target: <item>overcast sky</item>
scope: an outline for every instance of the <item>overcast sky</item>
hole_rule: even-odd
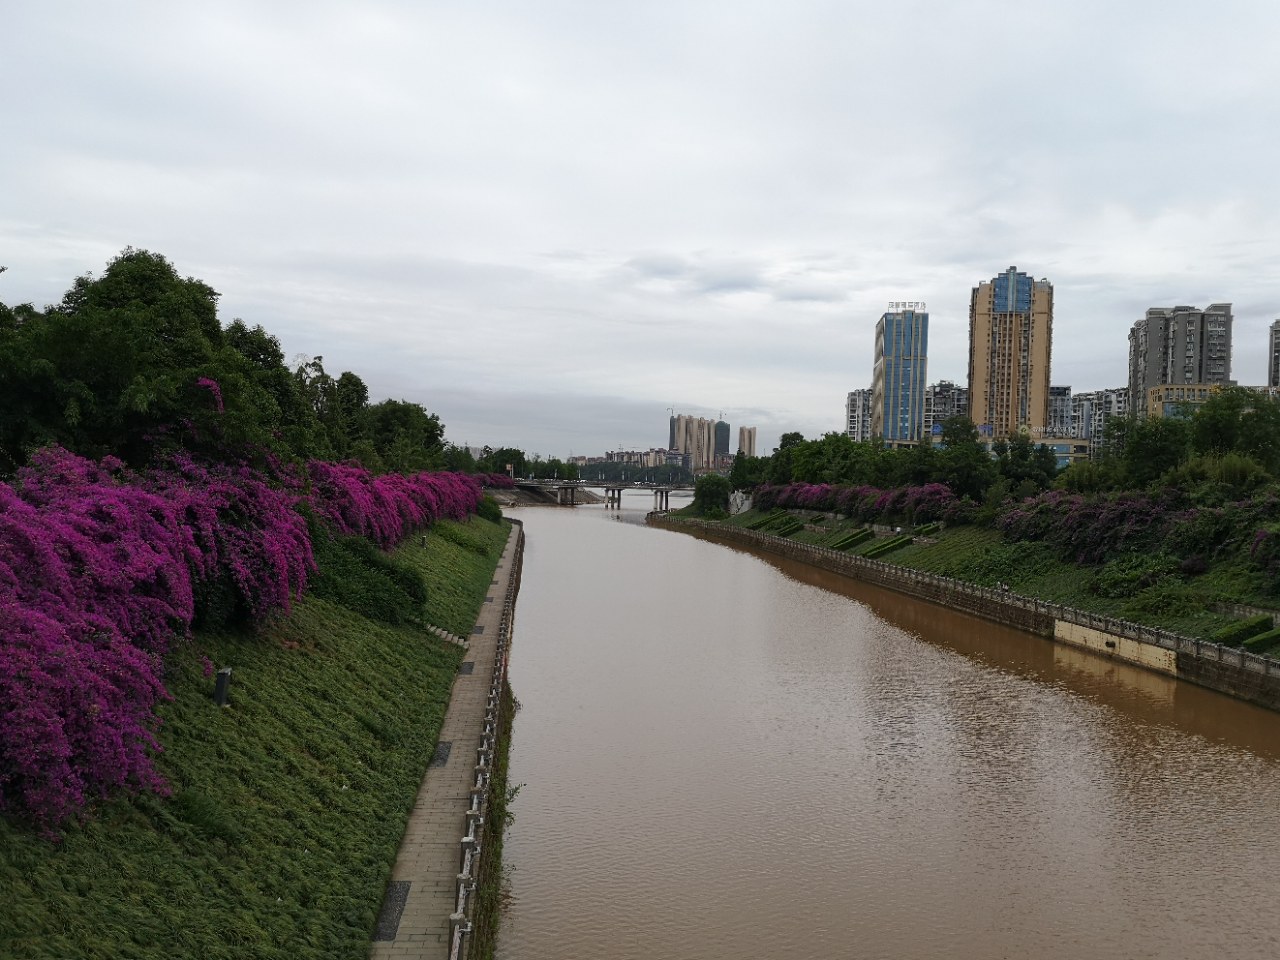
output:
[[[759,427],[761,453],[791,429],[811,437],[843,428],[845,393],[870,384],[874,325],[890,300],[925,300],[930,313],[929,380],[965,380],[970,288],[1013,264],[1055,284],[1052,382],[1084,390],[1125,384],[1128,328],[1152,305],[1234,303],[1234,378],[1262,383],[1268,324],[1280,316],[1280,9],[1276,0],[1140,0],[673,2],[385,2],[12,2],[4,4],[0,88],[0,302],[56,303],[76,275],[99,272],[126,245],[153,250],[222,293],[220,316],[266,327],[289,355],[321,355],[328,370],[360,373],[375,398],[410,399],[441,415],[451,442],[518,446],[546,457],[666,445],[668,409]]]

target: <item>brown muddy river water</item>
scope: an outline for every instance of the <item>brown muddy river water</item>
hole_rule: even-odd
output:
[[[1064,958],[1280,958],[1280,716],[1194,687],[799,565],[640,525],[652,496],[628,493],[620,517],[602,507],[521,509],[528,540],[512,650],[511,679],[523,706],[514,727],[510,774],[521,787],[506,842],[510,896],[498,947],[503,960],[746,960],[750,958]]]

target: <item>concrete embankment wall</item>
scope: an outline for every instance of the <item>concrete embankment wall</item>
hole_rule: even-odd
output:
[[[649,523],[675,530],[696,529],[722,541],[750,546],[997,622],[1184,680],[1272,709],[1280,712],[1280,661],[1229,647],[980,586],[755,531],[694,519],[677,519],[657,514],[649,516]]]

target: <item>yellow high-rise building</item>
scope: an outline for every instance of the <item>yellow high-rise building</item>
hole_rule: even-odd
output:
[[[1053,311],[1053,287],[1046,279],[1037,280],[1011,266],[1006,272],[980,284],[972,291],[970,313],[969,382],[969,414],[982,435],[998,440],[1023,431],[1035,439],[1046,435],[1049,421],[1051,344]]]

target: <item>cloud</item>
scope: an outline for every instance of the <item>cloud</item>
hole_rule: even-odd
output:
[[[1267,325],[1280,314],[1280,181],[1274,176],[1280,64],[1269,49],[1280,30],[1280,5],[1241,1],[1227,18],[1213,7],[1171,0],[1154,19],[1146,6],[1051,0],[1023,9],[984,0],[954,6],[803,0],[798,6],[670,4],[591,8],[576,4],[423,5],[392,1],[118,7],[71,0],[15,7],[6,25],[21,38],[0,62],[3,125],[0,301],[56,302],[77,275],[100,268],[126,245],[156,250],[222,292],[221,314],[266,326],[291,354],[324,355],[327,368],[357,370],[376,394],[413,398],[440,412],[453,440],[525,445],[545,455],[664,443],[669,405],[755,419],[763,436],[841,429],[846,391],[869,384],[874,323],[890,300],[926,300],[931,314],[929,378],[965,378],[969,290],[1013,263],[1055,283],[1054,380],[1085,390],[1125,380],[1128,326],[1151,304],[1236,304],[1236,379],[1260,383]]]

